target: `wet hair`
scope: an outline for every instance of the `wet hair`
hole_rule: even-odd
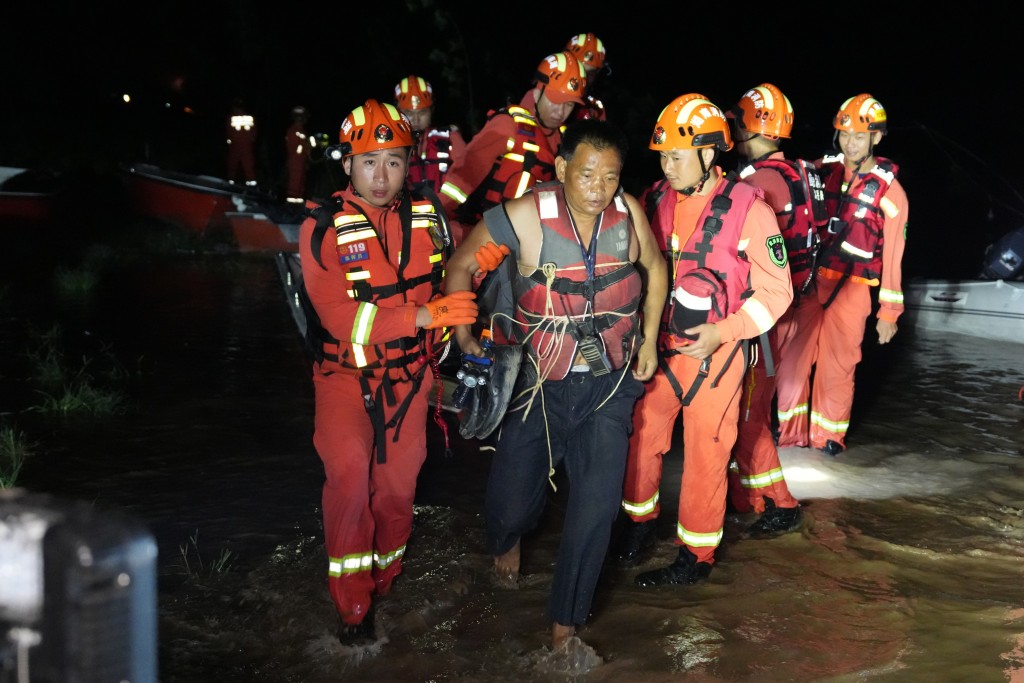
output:
[[[567,162],[571,160],[576,150],[581,144],[586,143],[601,151],[611,148],[618,152],[621,161],[625,162],[628,149],[628,143],[625,134],[616,126],[609,122],[597,119],[584,119],[572,123],[567,127],[560,144],[558,155],[564,158]]]

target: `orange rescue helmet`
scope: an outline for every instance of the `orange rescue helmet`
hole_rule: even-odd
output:
[[[735,119],[739,127],[747,131],[770,138],[790,138],[794,121],[794,113],[790,100],[781,90],[771,83],[762,83],[743,94],[734,108],[727,114],[728,118]]]
[[[350,156],[390,148],[411,147],[415,144],[411,127],[408,121],[394,105],[379,102],[374,99],[368,99],[364,104],[350,112],[341,125],[339,136],[342,158]]]
[[[568,102],[583,104],[583,94],[585,90],[587,81],[584,69],[581,63],[571,52],[563,51],[545,57],[538,66],[534,78],[534,82],[542,87],[544,96],[554,104],[562,104]]]
[[[565,50],[574,54],[587,69],[599,70],[605,65],[606,52],[602,41],[593,32],[574,35],[565,46]]]
[[[395,96],[398,107],[403,110],[416,110],[427,109],[433,105],[433,96],[431,84],[421,77],[410,75],[402,79],[395,87]]]
[[[846,100],[840,108],[834,119],[834,129],[854,133],[881,131],[884,135],[887,129],[887,115],[881,103],[868,93],[862,93]]]
[[[732,149],[732,141],[727,120],[719,107],[712,103],[703,94],[689,93],[677,98],[664,108],[658,118],[648,148],[658,151],[666,151],[674,149],[694,149],[711,147],[724,152]]]

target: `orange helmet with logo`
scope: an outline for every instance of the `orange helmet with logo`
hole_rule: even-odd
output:
[[[794,120],[794,113],[790,100],[779,88],[769,83],[762,83],[743,94],[735,107],[728,114],[729,118],[734,118],[742,129],[771,138],[790,138]]]
[[[351,111],[342,123],[339,135],[342,158],[350,156],[390,148],[410,147],[415,144],[411,127],[408,121],[394,105],[382,103],[369,98],[364,104]]]
[[[599,70],[604,66],[606,54],[605,48],[602,41],[592,33],[576,34],[570,39],[565,47],[566,50],[574,54],[587,69]]]
[[[586,86],[586,77],[582,64],[571,52],[565,51],[546,56],[539,65],[533,81],[542,86],[544,96],[553,103],[558,104],[569,102],[583,104],[583,96]]]
[[[399,82],[395,87],[395,96],[398,107],[403,110],[419,110],[428,108],[433,105],[433,96],[431,84],[421,77],[410,75]]]
[[[727,120],[719,107],[710,102],[703,94],[691,93],[680,96],[663,109],[659,116],[650,141],[649,148],[657,151],[665,151],[675,149],[691,149],[712,147],[723,152],[732,149],[732,142]]]
[[[834,129],[854,133],[880,131],[885,133],[887,129],[887,115],[880,102],[868,93],[862,93],[846,100],[840,108],[834,119]]]

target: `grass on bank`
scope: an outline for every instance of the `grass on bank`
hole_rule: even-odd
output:
[[[91,356],[83,353],[80,363],[75,364],[69,363],[64,350],[63,332],[59,325],[54,325],[46,331],[37,334],[34,346],[27,352],[31,365],[31,379],[42,388],[38,390],[44,399],[34,409],[46,414],[57,415],[87,414],[95,416],[121,414],[127,410],[128,398],[126,392],[110,386],[124,385],[130,374],[112,352],[109,345],[102,345],[97,353]]]
[[[197,528],[187,542],[179,545],[181,560],[181,566],[184,574],[190,577],[211,576],[228,572],[234,563],[235,555],[230,549],[222,548],[219,555],[209,565],[203,560],[198,541],[199,533]]]
[[[10,426],[0,427],[0,489],[9,489],[16,486],[22,469],[27,458],[31,456],[35,447],[35,443],[26,438],[25,434]]]

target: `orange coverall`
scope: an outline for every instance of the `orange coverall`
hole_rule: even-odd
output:
[[[765,511],[764,497],[770,497],[779,508],[794,508],[799,503],[791,494],[786,483],[772,432],[772,407],[775,391],[775,376],[768,377],[763,349],[747,371],[739,418],[739,433],[732,453],[738,470],[729,472],[730,501],[739,512],[753,511],[759,514]],[[763,190],[765,201],[775,212],[779,229],[782,233],[790,220],[789,214],[782,214],[793,201],[789,185],[779,171],[771,168],[759,168],[743,180]],[[778,367],[785,353],[793,318],[791,305],[767,334],[774,364]],[[782,151],[769,155],[770,159],[784,159]]]
[[[305,187],[309,156],[309,142],[304,125],[301,121],[294,121],[287,130],[284,138],[286,158],[286,198],[290,201],[302,200],[305,196]]]
[[[328,588],[343,622],[358,625],[369,610],[373,594],[386,595],[402,566],[402,559],[411,530],[417,477],[426,458],[426,431],[431,382],[427,379],[418,385],[408,381],[393,382],[394,404],[379,398],[384,405],[386,424],[414,390],[402,424],[386,432],[386,463],[377,463],[374,425],[366,409],[358,372],[328,363],[314,363],[315,415],[314,445],[324,465],[323,510],[325,545],[330,561]],[[351,353],[358,318],[366,318],[366,308],[347,293],[352,284],[338,258],[336,230],[328,229],[321,244],[321,260],[326,270],[315,262],[309,242],[316,222],[310,217],[300,228],[299,246],[305,285],[324,328],[339,341],[343,353]],[[428,281],[404,293],[378,302],[373,314],[366,347],[392,340],[417,336],[416,318],[419,307],[430,299],[432,287]],[[368,237],[390,247],[387,254],[389,263],[365,262],[370,273],[398,267],[403,233],[397,204],[387,209],[375,208],[348,189],[335,195],[360,204],[377,233]],[[375,394],[383,381],[372,377],[368,381]]]
[[[256,185],[255,155],[254,151],[256,134],[256,127],[253,117],[240,110],[236,110],[229,118],[227,128],[227,143],[226,178],[231,181],[238,180],[240,175],[242,181],[249,185]]]
[[[840,281],[834,271],[819,268],[815,278],[815,288],[802,298],[800,309],[796,313],[799,326],[787,348],[784,360],[777,374],[778,414],[780,430],[779,447],[793,446],[823,448],[830,439],[844,447],[853,404],[855,368],[862,358],[861,348],[867,319],[873,306],[870,287],[880,285],[878,280],[848,279],[827,309],[822,307]],[[905,227],[908,221],[909,209],[907,195],[898,180],[894,179],[884,196],[895,206],[895,213],[886,215],[883,225],[881,288],[901,295],[901,263],[905,245]],[[904,309],[902,303],[879,301],[878,320],[895,323]],[[853,172],[847,168],[845,180],[849,183]],[[810,381],[811,367],[815,366],[813,388]]]
[[[682,410],[684,461],[678,508],[677,545],[686,545],[699,562],[714,563],[714,553],[722,538],[727,489],[727,470],[738,429],[742,381],[745,369],[742,354],[735,355],[716,387],[712,385],[738,340],[754,338],[762,332],[750,311],[756,309],[767,312],[773,322],[790,305],[792,294],[788,264],[781,268],[773,263],[766,245],[768,238],[779,233],[775,215],[766,202],[755,200],[742,225],[739,246],[750,262],[750,284],[753,294],[740,309],[717,323],[722,344],[710,357],[711,374],[701,385],[688,406],[683,406],[662,370],[649,381],[635,409],[624,488],[624,508],[645,511],[628,515],[635,523],[656,518],[660,512],[659,492],[664,454],[670,450],[674,425]],[[673,222],[683,244],[696,225],[713,194],[678,197]],[[702,360],[679,354],[667,357],[668,367],[684,388],[692,385]]]
[[[500,115],[491,117],[480,131],[473,136],[461,155],[448,170],[440,197],[453,231],[456,243],[460,243],[463,235],[475,226],[475,222],[463,226],[455,217],[461,204],[447,188],[452,186],[465,195],[470,196],[489,175],[497,160],[504,156],[509,147],[509,141],[517,136],[518,127],[511,116]],[[531,142],[548,150],[552,159],[561,142],[561,129],[550,130],[537,125],[539,135]],[[521,99],[519,106],[536,115],[537,103],[531,88]],[[543,174],[537,166],[530,170],[535,179],[527,187],[554,179],[554,170]],[[497,203],[493,202],[480,207],[482,211]]]

